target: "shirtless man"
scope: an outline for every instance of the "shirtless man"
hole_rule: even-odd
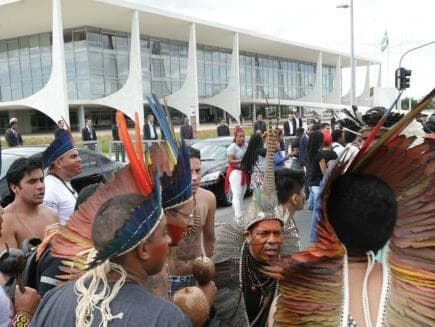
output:
[[[58,222],[58,218],[54,212],[42,206],[45,190],[43,164],[40,159],[30,158],[19,158],[12,163],[6,175],[7,181],[11,192],[15,197],[14,201],[7,206],[4,210],[3,220],[3,231],[0,240],[0,249],[4,248],[6,242],[10,248],[17,248],[21,247],[23,241],[29,238],[36,238],[43,239],[46,227]]]
[[[171,293],[174,294],[176,290],[185,287],[195,285],[196,282],[192,275],[192,268],[193,260],[199,256],[203,255],[211,257],[213,253],[214,242],[215,238],[214,233],[214,218],[216,207],[216,200],[214,194],[204,189],[200,188],[201,174],[200,152],[196,149],[190,148],[189,154],[192,177],[192,185],[193,201],[190,207],[185,209],[188,215],[190,208],[192,212],[185,237],[177,246],[170,249],[170,254],[168,260],[169,271],[171,282]]]

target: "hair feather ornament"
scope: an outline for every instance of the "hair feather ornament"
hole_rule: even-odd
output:
[[[425,144],[415,146],[411,145],[414,139],[399,135],[404,129],[430,102],[435,95],[435,88],[411,111],[398,122],[380,139],[374,142],[376,136],[386,118],[381,119],[363,147],[355,157],[345,153],[338,164],[322,182],[323,188],[318,207],[318,241],[303,251],[281,259],[272,267],[264,267],[264,272],[280,280],[280,298],[275,316],[275,326],[347,326],[349,300],[345,285],[345,249],[336,236],[328,220],[325,207],[330,193],[330,186],[335,178],[347,172],[356,172],[373,175],[385,181],[395,193],[398,203],[398,217],[390,243],[388,261],[391,272],[390,292],[385,308],[384,324],[388,326],[433,326],[435,322],[434,310],[435,306],[435,267],[433,259],[435,255],[435,239],[433,231],[435,227],[435,217],[433,213],[435,208],[435,162],[429,159],[435,151]]]

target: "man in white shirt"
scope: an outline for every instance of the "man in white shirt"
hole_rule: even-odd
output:
[[[48,175],[45,178],[45,185],[46,189],[44,197],[44,206],[50,208],[59,216],[59,220],[61,224],[66,224],[73,212],[77,197],[77,193],[72,186],[70,182],[73,177],[81,173],[81,160],[78,151],[72,143],[72,138],[69,132],[65,131],[60,134],[50,145],[44,152],[43,157],[45,167],[50,167]]]
[[[337,154],[338,158],[344,149],[345,142],[344,138],[344,134],[343,130],[337,129],[332,132],[332,140],[331,149]]]

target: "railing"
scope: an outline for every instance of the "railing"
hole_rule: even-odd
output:
[[[101,143],[99,140],[94,140],[96,141],[76,141],[75,143],[76,147],[80,148],[84,148],[100,153],[102,152],[102,148]]]
[[[122,142],[122,141],[117,140],[119,141],[109,141],[109,150],[108,157],[113,160],[118,161],[126,162],[125,148]],[[150,149],[153,144],[158,144],[166,141],[164,140],[161,139],[157,140],[142,140],[143,147],[145,152],[146,151]],[[186,144],[189,146],[193,145],[194,143],[198,141],[197,139],[194,139],[190,140],[185,140]],[[134,139],[133,141],[132,139],[133,144],[135,143]]]

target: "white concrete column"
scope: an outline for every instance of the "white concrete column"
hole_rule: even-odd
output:
[[[209,104],[220,108],[232,115],[237,122],[240,122],[241,107],[240,90],[239,47],[239,40],[238,33],[234,33],[233,38],[233,45],[232,58],[230,78],[228,82],[227,87],[218,94],[212,97],[204,99],[201,99],[201,103]]]
[[[78,108],[77,115],[78,113],[78,118],[79,130],[83,129],[85,126],[85,114],[84,105],[80,105]]]
[[[322,71],[323,63],[323,56],[321,50],[318,55],[318,57],[316,69],[316,76],[315,80],[314,87],[311,93],[307,95],[296,100],[296,101],[317,102],[323,102],[322,96],[323,88],[323,83],[322,79],[323,69]]]
[[[327,103],[340,104],[341,102],[342,83],[341,74],[341,56],[337,56],[337,57],[334,82],[334,87],[330,94],[329,94],[325,96],[325,101],[323,102]]]
[[[359,105],[366,106],[370,106],[370,64],[368,64],[366,68],[366,76],[365,81],[364,88],[362,92],[356,99],[356,104]]]
[[[61,0],[52,0],[52,64],[50,77],[47,83],[41,90],[30,96],[19,100],[4,102],[0,103],[0,107],[6,108],[12,106],[24,106],[38,110],[50,117],[55,122],[63,118],[69,125],[69,112],[66,77],[64,53],[63,26],[61,4]]]
[[[192,23],[190,28],[189,37],[188,54],[186,78],[181,88],[176,92],[166,98],[167,105],[178,110],[190,118],[195,120],[196,124],[193,124],[195,128],[199,127],[199,114],[198,91],[197,64],[197,58],[196,27],[195,23]]]
[[[142,78],[141,54],[140,43],[140,39],[139,18],[138,11],[134,10],[132,14],[131,29],[131,41],[129,71],[128,77],[123,87],[114,93],[106,97],[87,102],[87,103],[98,104],[116,109],[123,112],[133,120],[135,112],[138,112],[141,125],[144,121]]]

